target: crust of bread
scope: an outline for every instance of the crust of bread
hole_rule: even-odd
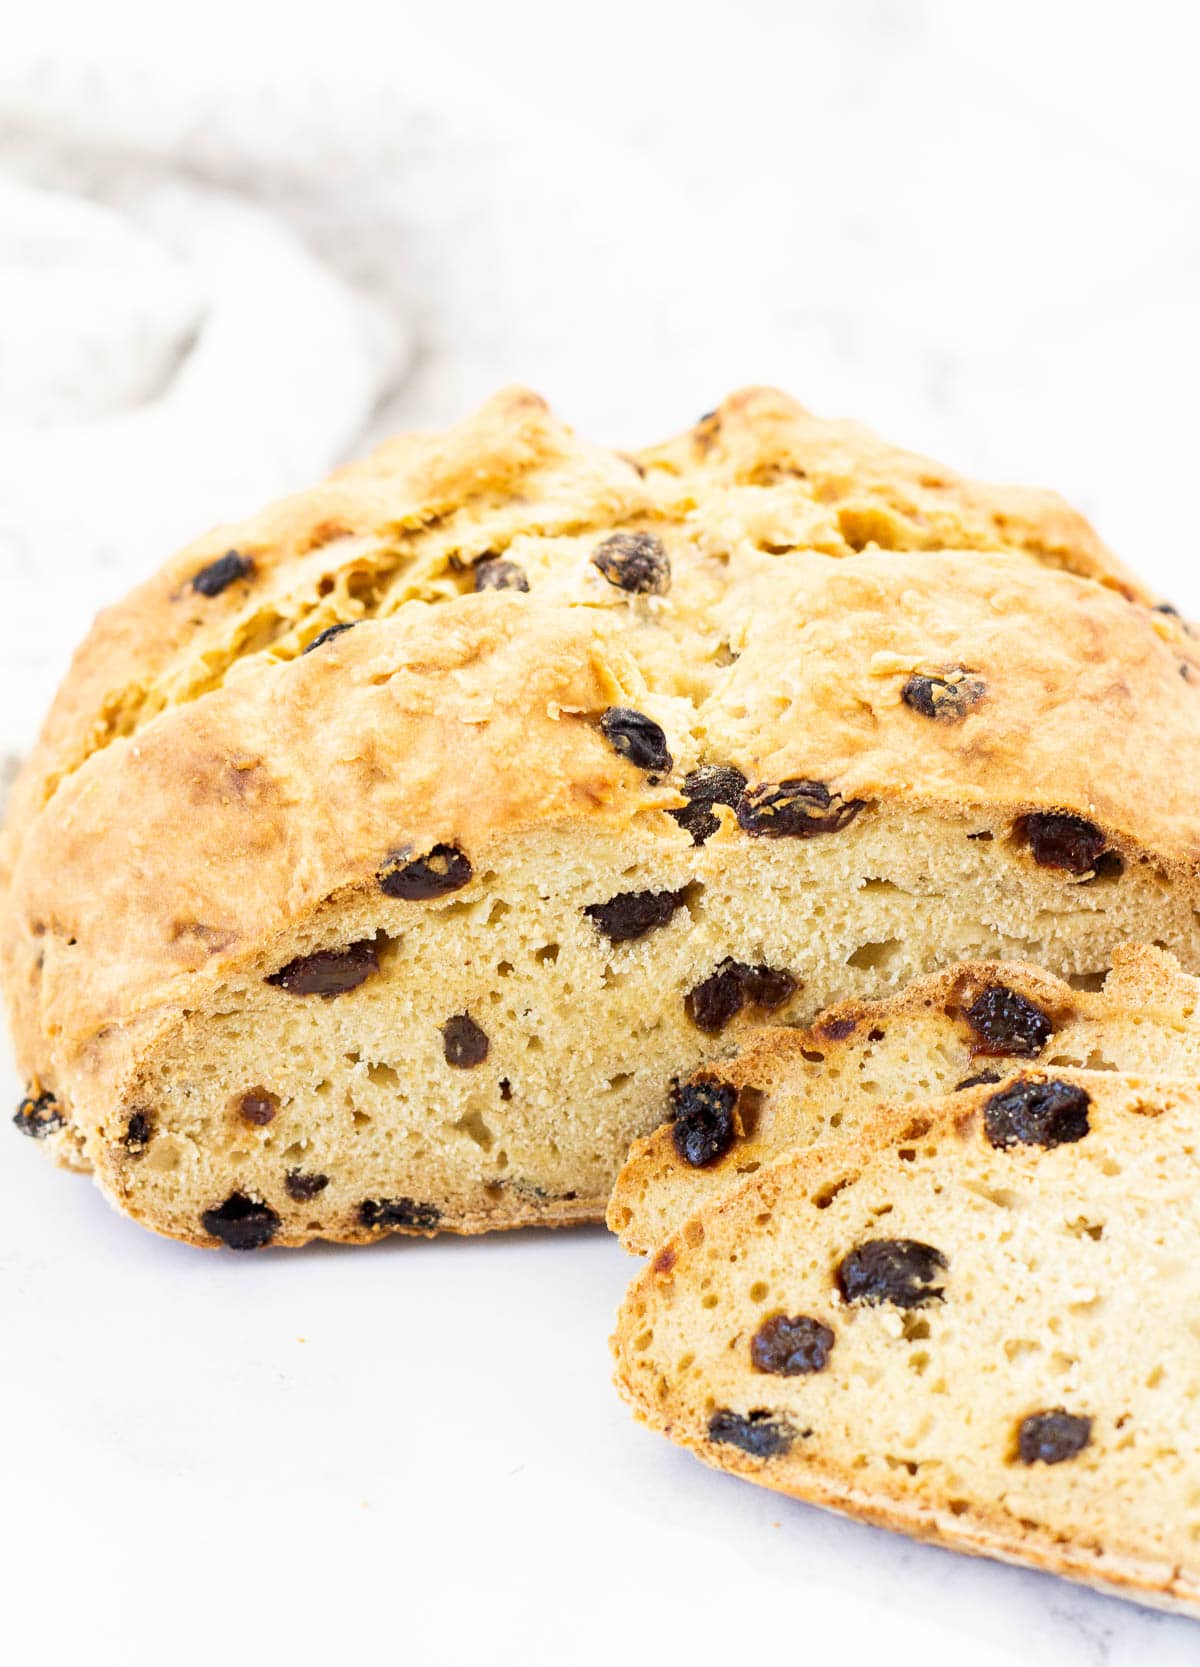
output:
[[[944,1092],[981,1071],[1004,1072],[1020,1063],[1014,1056],[988,1050],[963,1016],[980,992],[1000,985],[1033,1003],[1055,1026],[1037,1062],[1081,1066],[1100,1063],[1121,1070],[1158,1070],[1176,1076],[1200,1070],[1200,980],[1182,971],[1176,958],[1152,945],[1119,945],[1109,973],[1100,990],[1079,990],[1037,967],[1003,962],[964,963],[914,981],[892,998],[837,1003],[808,1027],[766,1027],[748,1033],[732,1057],[704,1067],[694,1079],[756,1090],[759,1099],[753,1125],[722,1158],[699,1169],[688,1166],[675,1147],[671,1121],[634,1143],[612,1193],[607,1222],[630,1254],[647,1255],[703,1203],[741,1184],[744,1176],[792,1149],[817,1140],[847,1136],[871,1125],[885,1099],[883,1087],[846,1090],[857,1074],[869,1080],[882,1072],[877,1046],[893,1029],[912,1041],[911,1100],[925,1097],[920,1082],[941,1082]]]
[[[877,1470],[869,1486],[802,1443],[789,1454],[765,1460],[709,1439],[695,1405],[697,1385],[685,1390],[667,1367],[648,1360],[646,1329],[678,1299],[712,1245],[752,1243],[756,1227],[788,1198],[817,1200],[884,1173],[911,1140],[915,1110],[923,1128],[920,1139],[951,1177],[959,1154],[984,1145],[982,1110],[997,1087],[992,1084],[913,1106],[884,1107],[863,1135],[787,1155],[697,1211],[666,1241],[628,1290],[611,1341],[616,1367],[614,1381],[638,1419],[710,1464],[797,1499],[912,1537],[1021,1566],[1035,1567],[1140,1603],[1200,1617],[1200,1565],[1191,1539],[1172,1556],[1145,1555],[1122,1547],[1122,1522],[1115,1506],[1089,1542],[1075,1541],[1046,1522],[973,1500],[917,1497],[916,1490],[881,1480]],[[1137,1132],[1138,1139],[1156,1140],[1158,1120],[1169,1114],[1190,1133],[1200,1134],[1200,1091],[1192,1081],[1125,1074],[1026,1070],[1007,1080],[1030,1076],[1077,1083],[1091,1095],[1093,1125],[1100,1110],[1104,1135],[1120,1124],[1156,1123]],[[886,1436],[877,1428],[863,1432],[864,1447],[877,1455]],[[753,1392],[769,1400],[775,1379],[751,1373],[760,1387]],[[929,1236],[936,1241],[939,1223],[930,1221]]]

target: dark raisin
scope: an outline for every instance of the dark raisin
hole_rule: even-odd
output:
[[[288,1196],[297,1202],[308,1202],[318,1196],[329,1184],[329,1176],[319,1173],[306,1173],[296,1168],[287,1172],[284,1184]]]
[[[777,784],[761,783],[746,790],[737,807],[737,819],[744,831],[755,836],[805,838],[837,831],[849,824],[864,807],[865,801],[857,799],[844,800],[820,781],[792,778]]]
[[[244,1120],[255,1126],[263,1127],[270,1123],[278,1112],[279,1103],[276,1097],[268,1091],[260,1087],[256,1087],[243,1094],[239,1103],[239,1113]]]
[[[271,1207],[240,1192],[235,1192],[221,1205],[203,1212],[201,1219],[205,1232],[235,1250],[251,1250],[263,1247],[271,1242],[280,1224],[280,1217]]]
[[[713,973],[693,988],[684,998],[685,1013],[691,1023],[706,1034],[717,1035],[742,1009],[747,1002],[769,1010],[782,1006],[796,990],[796,981],[788,972],[763,965],[752,966],[726,958]]]
[[[268,977],[266,981],[295,995],[318,995],[328,998],[353,990],[378,970],[378,957],[374,940],[358,941],[342,951],[320,951],[298,958]]]
[[[921,1242],[905,1239],[877,1239],[865,1241],[854,1248],[840,1263],[835,1277],[845,1301],[872,1305],[886,1303],[906,1309],[923,1307],[944,1297],[944,1286],[932,1284],[939,1272],[948,1268],[947,1259],[939,1250]]]
[[[913,710],[926,717],[947,722],[957,722],[986,695],[986,686],[982,680],[959,668],[952,672],[942,675],[927,675],[915,674],[908,679],[902,691],[902,701]]]
[[[123,1143],[131,1155],[136,1156],[144,1152],[150,1141],[153,1130],[152,1118],[146,1111],[136,1110],[130,1115],[126,1128]]]
[[[1162,602],[1153,606],[1153,611],[1159,612],[1176,617],[1182,617],[1178,608],[1169,602]]]
[[[1061,1408],[1029,1415],[1021,1421],[1018,1433],[1018,1455],[1022,1463],[1029,1465],[1039,1462],[1050,1465],[1058,1464],[1075,1456],[1090,1444],[1092,1421],[1090,1417],[1070,1414]]]
[[[437,844],[424,856],[409,860],[406,852],[390,856],[377,874],[377,884],[386,895],[403,900],[424,901],[438,898],[463,887],[473,878],[473,868],[467,856],[453,844]]]
[[[215,597],[237,580],[247,576],[253,571],[253,561],[236,550],[230,550],[198,571],[191,581],[191,587],[193,591],[207,598]]]
[[[317,634],[303,649],[303,654],[307,654],[335,639],[340,635],[354,628],[360,621],[347,621],[333,624],[327,627]]]
[[[679,1155],[690,1167],[704,1167],[717,1161],[729,1151],[735,1140],[734,1108],[738,1094],[732,1085],[711,1081],[700,1081],[683,1085],[674,1095],[675,1118],[673,1128],[673,1142]]]
[[[683,1000],[686,1017],[696,1028],[709,1035],[717,1035],[740,1012],[745,1003],[746,995],[742,974],[746,969],[739,963],[728,960],[722,962],[716,971],[689,991]]]
[[[768,1011],[772,1011],[784,1005],[795,993],[798,986],[795,977],[785,970],[761,965],[744,967],[742,980],[747,999],[751,1004]]]
[[[12,1120],[15,1126],[25,1135],[35,1139],[42,1139],[66,1125],[66,1120],[58,1103],[52,1094],[46,1092],[36,1096],[28,1096],[21,1101]]]
[[[616,752],[640,769],[662,773],[670,772],[674,761],[667,747],[665,733],[661,726],[645,715],[632,709],[615,707],[606,710],[600,720],[600,728]]]
[[[1078,876],[1091,873],[1106,849],[1106,837],[1099,828],[1084,819],[1072,815],[1053,813],[1033,813],[1020,818],[1015,825],[1017,836],[1026,842],[1034,859],[1039,865],[1058,868]]]
[[[708,1425],[708,1437],[713,1442],[732,1445],[754,1457],[766,1459],[784,1454],[791,1448],[799,1433],[788,1419],[763,1409],[752,1410],[747,1416],[725,1409],[719,1409],[711,1415]]]
[[[444,1058],[449,1065],[461,1068],[470,1068],[478,1065],[486,1059],[489,1051],[489,1039],[485,1031],[466,1013],[450,1018],[442,1027]]]
[[[824,1369],[835,1341],[834,1332],[817,1319],[807,1316],[788,1316],[782,1313],[771,1316],[762,1323],[751,1342],[751,1361],[757,1371],[788,1377],[818,1372]]]
[[[1053,1033],[1054,1026],[1047,1014],[1024,996],[1001,985],[993,985],[984,990],[966,1011],[965,1018],[984,1045],[977,1052],[1031,1056],[1041,1052]]]
[[[509,1103],[512,1099],[512,1086],[509,1078],[501,1078],[499,1082],[499,1092],[501,1100]]]
[[[476,563],[474,570],[474,591],[505,590],[527,593],[530,587],[526,574],[518,564],[502,558],[485,558]]]
[[[822,1038],[834,1041],[844,1040],[853,1034],[857,1026],[857,1019],[847,1016],[842,1016],[829,1019],[820,1023],[817,1028]]]
[[[613,944],[636,939],[669,922],[684,900],[685,890],[660,892],[644,891],[619,894],[604,903],[585,906],[583,912]]]
[[[441,1218],[441,1211],[436,1205],[416,1201],[408,1196],[393,1199],[367,1200],[360,1205],[359,1220],[363,1226],[370,1229],[379,1229],[392,1227],[431,1230],[438,1226]]]
[[[746,779],[742,772],[731,766],[710,765],[697,768],[685,777],[681,790],[689,805],[669,812],[683,829],[690,834],[695,845],[701,845],[719,829],[720,821],[711,807],[717,804],[735,807],[746,787]]]
[[[1036,1145],[1047,1149],[1081,1140],[1088,1134],[1090,1097],[1083,1088],[1065,1081],[1052,1079],[1044,1081],[1023,1080],[989,1098],[984,1110],[984,1122],[989,1141],[994,1147],[1005,1148],[1018,1144]]]
[[[977,1086],[998,1083],[1001,1079],[1000,1073],[988,1069],[980,1073],[963,1079],[955,1084],[953,1092],[960,1092]]]
[[[592,554],[591,561],[611,584],[627,592],[642,594],[664,594],[669,590],[671,577],[670,561],[662,541],[651,533],[617,533],[603,540]]]

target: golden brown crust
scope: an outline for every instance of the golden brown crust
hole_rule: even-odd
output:
[[[910,1084],[942,1082],[946,1091],[982,1072],[1005,1072],[1016,1063],[1015,1053],[990,1048],[965,1015],[983,992],[1000,987],[1034,1005],[1053,1026],[1036,1055],[1059,1064],[1105,1064],[1121,1070],[1158,1069],[1176,1076],[1200,1069],[1200,980],[1183,972],[1174,957],[1150,945],[1130,944],[1118,947],[1102,990],[1079,990],[1039,968],[1004,962],[966,962],[914,981],[889,999],[838,1003],[805,1028],[769,1027],[750,1032],[731,1058],[707,1066],[693,1079],[755,1092],[754,1122],[722,1157],[700,1169],[689,1166],[677,1151],[670,1122],[634,1143],[608,1203],[607,1222],[630,1254],[647,1255],[685,1218],[706,1202],[739,1186],[745,1176],[794,1147],[871,1127],[884,1100],[889,1072]]]
[[[1072,1506],[1092,1523],[1084,1533],[1055,1520],[1053,1484],[1058,1471],[1046,1463],[1024,1472],[1032,1504],[1013,1465],[1000,1498],[989,1492],[1001,1484],[985,1470],[987,1492],[977,1492],[933,1434],[906,1450],[912,1462],[882,1461],[893,1423],[870,1399],[880,1374],[864,1363],[856,1374],[871,1421],[858,1430],[853,1409],[830,1419],[829,1408],[810,1406],[811,1417],[826,1421],[781,1455],[753,1456],[708,1435],[706,1417],[727,1395],[778,1403],[785,1385],[819,1383],[821,1378],[780,1378],[735,1368],[726,1349],[702,1341],[697,1324],[670,1319],[699,1293],[728,1287],[724,1326],[746,1345],[741,1295],[757,1265],[746,1253],[766,1225],[788,1210],[788,1234],[809,1212],[805,1237],[787,1242],[783,1277],[808,1313],[832,1303],[830,1323],[852,1338],[847,1303],[824,1289],[839,1258],[865,1227],[828,1227],[830,1202],[860,1190],[901,1201],[894,1189],[911,1169],[914,1118],[919,1119],[922,1158],[938,1170],[936,1218],[923,1222],[923,1237],[946,1244],[959,1203],[953,1188],[961,1165],[965,1188],[986,1191],[976,1153],[995,1155],[984,1131],[983,1109],[998,1087],[984,1086],[919,1105],[883,1108],[868,1132],[781,1158],[691,1216],[629,1287],[612,1340],[616,1384],[638,1419],[714,1466],[805,1502],[958,1550],[1040,1568],[1140,1602],[1200,1615],[1200,1571],[1186,1523],[1157,1517],[1151,1537],[1126,1517],[1124,1490],[1099,1486]],[[1044,1183],[1054,1189],[1078,1161],[1085,1194],[1088,1165],[1153,1147],[1162,1118],[1166,1144],[1200,1130],[1200,1092],[1192,1082],[1090,1072],[1025,1070],[1012,1078],[1077,1084],[1090,1099],[1091,1130],[1082,1143],[1047,1152],[1019,1146],[1005,1181],[1024,1196],[1041,1185],[1039,1163],[1057,1172]],[[952,1370],[974,1368],[963,1420],[968,1446],[995,1440],[988,1420],[998,1378],[1000,1405],[1022,1406],[1018,1372],[1008,1389],[994,1359],[971,1362],[958,1342]],[[1040,1322],[1023,1308],[1026,1292],[997,1288],[974,1293],[1023,1338]],[[856,1436],[872,1460],[858,1471],[825,1452],[822,1438]],[[873,1204],[864,1217],[868,1231],[911,1231],[913,1220]],[[1094,1432],[1109,1460],[1121,1458],[1123,1418]],[[1140,1280],[1154,1281],[1153,1240],[1145,1267],[1135,1263],[1122,1271],[1136,1306]],[[1084,1363],[1094,1395],[1107,1383],[1103,1358]],[[1097,1293],[1081,1287],[1061,1294],[1060,1303],[1081,1302],[1086,1311]],[[674,1367],[659,1351],[677,1349],[690,1342],[685,1366]],[[1056,1391],[1086,1403],[1087,1393],[1073,1380]],[[955,1406],[966,1394],[961,1384],[940,1387]],[[908,1374],[914,1403],[923,1395],[923,1380]],[[1131,1334],[1121,1341],[1126,1351],[1138,1351],[1145,1341]],[[897,1320],[895,1348],[910,1347]],[[669,1328],[670,1344],[657,1342],[657,1331]],[[1064,1193],[1078,1208],[1078,1188]],[[1071,1346],[1055,1327],[1059,1349]],[[1166,1543],[1149,1551],[1147,1537]]]

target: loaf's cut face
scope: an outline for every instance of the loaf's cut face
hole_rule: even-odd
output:
[[[121,1209],[169,1235],[234,1248],[599,1218],[630,1141],[660,1122],[667,1085],[733,1049],[750,1025],[808,1023],[833,1000],[876,997],[961,958],[1020,957],[1072,978],[1097,978],[1125,939],[1153,939],[1200,969],[1195,901],[1200,815],[1191,783],[1200,725],[1194,643],[1057,500],[975,487],[846,425],[822,425],[778,394],[749,391],[670,445],[632,457],[582,446],[528,393],[505,394],[450,435],[400,440],[321,487],[198,544],[96,623],[14,793],[4,843],[0,958],[28,1099],[16,1122],[64,1160],[90,1169]]]
[[[613,1190],[608,1223],[632,1254],[648,1254],[704,1203],[733,1188],[779,1155],[826,1140],[852,1138],[871,1126],[883,1107],[944,1095],[971,1083],[997,1080],[1017,1063],[1200,1077],[1200,980],[1183,973],[1172,956],[1152,947],[1131,944],[1115,951],[1112,970],[1099,990],[1080,990],[1031,966],[969,962],[915,981],[894,998],[836,1005],[807,1028],[766,1027],[751,1033],[732,1058],[708,1064],[669,1091],[665,1104],[671,1120],[635,1144]]]
[[[887,1113],[869,1135],[786,1156],[690,1217],[629,1290],[614,1339],[618,1384],[640,1418],[713,1465],[804,1500],[961,1549],[1034,1565],[1148,1602],[1200,1610],[1200,1262],[1194,1252],[1200,1230],[1200,1089],[1178,1081],[1037,1068],[949,1098]]]

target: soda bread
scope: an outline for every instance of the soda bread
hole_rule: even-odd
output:
[[[1116,950],[1112,970],[1098,992],[1079,990],[1035,968],[997,963],[965,964],[915,981],[894,998],[836,1005],[805,1029],[766,1028],[752,1032],[730,1060],[711,1063],[667,1095],[672,1120],[634,1145],[613,1191],[607,1222],[629,1252],[647,1254],[702,1204],[733,1187],[780,1154],[827,1139],[850,1138],[871,1125],[882,1105],[908,1103],[949,1093],[968,1080],[995,1079],[1025,1059],[1045,1065],[1200,1077],[1200,980],[1184,974],[1171,956],[1153,947],[1130,945]]]
[[[639,1418],[710,1463],[799,1498],[942,1544],[1048,1569],[1147,1602],[1200,1611],[1200,1261],[1194,1253],[1200,1229],[1200,1090],[1192,1083],[1033,1069],[925,1106],[893,1109],[868,1133],[784,1157],[690,1217],[629,1290],[614,1339],[618,1384]]]
[[[4,850],[0,957],[19,1061],[30,1087],[17,1126],[93,1174],[116,1205],[159,1232],[233,1248],[599,1218],[630,1141],[660,1120],[665,1084],[730,1051],[750,1023],[808,1023],[833,1000],[878,997],[961,958],[1028,958],[1063,976],[1096,977],[1125,939],[1153,938],[1200,970],[1197,886],[1200,810],[1190,783],[1200,730],[1195,644],[1056,499],[974,486],[845,424],[821,424],[777,393],[739,393],[677,441],[633,456],[582,445],[530,393],[508,392],[450,434],[401,439],[320,487],[199,542],[101,619],[79,653],[12,799]]]

